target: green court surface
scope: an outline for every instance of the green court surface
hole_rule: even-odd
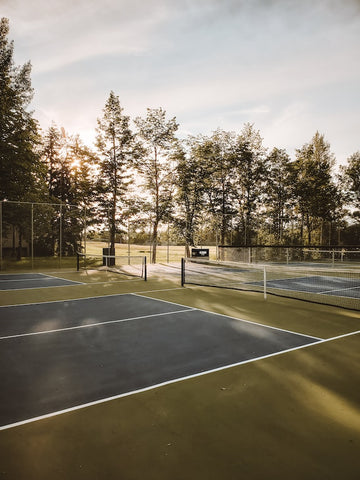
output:
[[[161,479],[232,479],[358,479],[360,468],[360,317],[359,312],[284,298],[268,296],[267,300],[259,293],[197,287],[180,288],[177,274],[163,272],[150,274],[149,281],[125,279],[119,283],[108,277],[104,280],[99,273],[89,274],[71,272],[58,274],[61,278],[84,283],[67,286],[1,292],[1,306],[92,297],[135,292],[143,296],[174,303],[324,339],[324,341],[209,372],[135,392],[107,401],[0,430],[0,478],[15,480],[30,479],[119,479],[124,480]]]

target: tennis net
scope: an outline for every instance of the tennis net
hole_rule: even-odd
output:
[[[143,278],[146,282],[147,278],[147,265],[146,256],[137,256],[129,255],[125,256],[105,255],[98,255],[77,253],[77,270],[97,270],[103,272],[125,275],[125,276]]]
[[[182,267],[181,271],[182,285],[189,284],[195,285],[261,292],[266,299],[266,294],[273,294],[313,302],[360,310],[360,269],[330,269],[289,267],[269,265],[250,264],[234,262],[211,261],[187,258],[182,260]]]
[[[301,264],[313,264],[320,267],[325,266],[339,268],[360,267],[360,247],[339,247],[299,246],[266,245],[244,246],[236,246],[218,245],[218,260],[251,263],[272,263],[292,265]]]

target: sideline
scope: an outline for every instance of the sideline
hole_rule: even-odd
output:
[[[60,415],[107,402],[118,399],[134,395],[151,390],[190,379],[206,375],[238,366],[281,355],[290,352],[329,342],[347,337],[358,334],[360,334],[360,330],[349,333],[331,338],[293,348],[248,360],[206,371],[191,375],[168,381],[133,391],[109,397],[92,402],[91,402],[41,416],[6,425],[0,427],[0,431],[10,429],[30,423],[54,417]]]

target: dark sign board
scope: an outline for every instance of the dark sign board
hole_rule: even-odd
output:
[[[191,250],[191,254],[192,258],[209,258],[209,249],[205,248],[192,248]]]

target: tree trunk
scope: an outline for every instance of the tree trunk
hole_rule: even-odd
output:
[[[115,247],[116,227],[115,222],[116,222],[115,217],[115,209],[114,206],[111,213],[110,228],[110,248],[113,250]]]
[[[311,222],[309,214],[307,214],[306,221],[307,232],[308,240],[308,244],[311,245]]]
[[[20,261],[22,256],[22,233],[20,229],[19,231],[19,241],[17,251],[17,260]]]
[[[152,243],[153,241],[152,259],[152,263],[155,264],[156,262],[157,241],[158,225],[158,221],[156,221],[154,222],[153,231],[153,236]]]

